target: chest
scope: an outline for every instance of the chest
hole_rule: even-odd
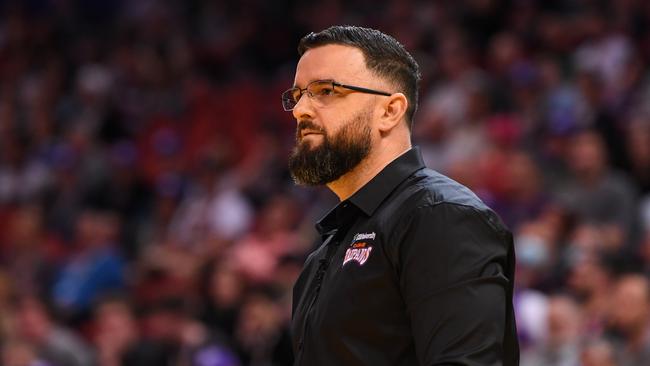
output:
[[[404,306],[400,294],[396,272],[387,255],[386,246],[394,245],[375,225],[362,224],[351,227],[346,233],[334,236],[311,257],[310,262],[301,275],[294,293],[296,304],[294,311],[294,334],[317,334],[321,336],[333,335],[368,336],[395,331],[397,326],[405,322]]]

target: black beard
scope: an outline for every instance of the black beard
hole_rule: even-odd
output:
[[[292,177],[297,184],[313,186],[322,185],[335,181],[361,163],[368,155],[371,149],[371,130],[368,124],[368,114],[362,112],[339,130],[336,134],[329,137],[324,130],[315,128],[314,124],[309,121],[301,122],[296,135],[296,145],[289,158],[289,169]],[[314,147],[308,142],[301,142],[301,131],[306,128],[320,131],[323,140],[319,146]]]

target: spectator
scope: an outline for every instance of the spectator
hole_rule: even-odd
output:
[[[511,227],[518,227],[528,220],[531,220],[539,216],[550,201],[545,192],[544,187],[543,177],[538,167],[530,155],[521,151],[513,151],[508,157],[505,166],[506,170],[503,179],[503,191],[501,196],[493,206],[505,222]]]
[[[238,238],[248,229],[251,223],[251,209],[249,204],[241,193],[234,178],[225,176],[227,169],[224,162],[217,157],[205,156],[197,168],[196,186],[181,203],[171,224],[172,235],[180,245],[198,253],[206,249],[206,244],[213,240],[225,240],[230,241]]]
[[[90,349],[74,332],[55,323],[52,318],[44,303],[34,297],[20,297],[16,302],[15,315],[16,336],[23,342],[27,342],[22,346],[18,344],[14,345],[9,352],[10,355],[22,354],[28,360],[27,355],[34,353],[40,359],[50,364],[58,366],[92,366],[92,357]]]
[[[219,332],[231,338],[234,336],[237,321],[247,288],[247,283],[244,276],[239,273],[233,263],[225,260],[219,261],[212,261],[207,264],[204,269],[202,278],[200,279],[201,291],[201,320],[214,332]]]
[[[271,282],[274,275],[280,258],[291,253],[299,252],[301,248],[298,243],[299,238],[295,230],[296,213],[295,203],[288,197],[277,195],[269,200],[259,213],[259,220],[254,230],[240,241],[236,243],[228,254],[228,258],[232,261],[241,274],[253,283],[262,284]]]
[[[27,342],[13,340],[9,340],[3,343],[1,359],[4,366],[24,366],[28,365],[41,366],[54,366],[54,365],[38,357],[33,346]]]
[[[139,331],[136,319],[128,303],[118,298],[108,298],[100,302],[94,309],[94,332],[93,341],[97,351],[96,362],[98,366],[108,366],[135,365],[130,358],[139,339]]]
[[[144,333],[141,341],[129,356],[132,365],[147,366],[170,364],[185,364],[193,366],[236,366],[240,364],[235,354],[221,337],[213,333],[202,324],[191,318],[184,300],[179,298],[166,298],[150,305],[143,316],[143,323]]]
[[[577,254],[567,281],[569,288],[579,301],[583,318],[582,327],[582,332],[592,336],[598,336],[603,334],[606,323],[607,313],[610,307],[611,295],[614,280],[611,269],[606,262],[605,255],[599,252],[578,252]]]
[[[99,210],[89,209],[84,211],[78,219],[75,244],[77,250],[64,265],[54,283],[52,289],[52,297],[58,307],[75,323],[87,320],[92,305],[102,294],[123,289],[126,284],[125,274],[126,268],[124,261],[117,250],[116,240],[119,232],[119,220],[113,213]]]
[[[610,169],[607,164],[607,158],[601,137],[592,131],[585,131],[576,135],[572,140],[568,162],[573,174],[573,179],[562,193],[562,198],[570,212],[576,215],[578,220],[603,226],[605,245],[613,250],[620,249],[633,243],[637,222],[635,201],[636,193],[626,177]]]
[[[609,318],[612,329],[615,333],[620,335],[616,349],[617,358],[619,366],[628,366],[645,365],[650,363],[650,283],[646,277],[638,274],[631,274],[621,277],[616,283],[611,301],[612,301]]]
[[[44,227],[41,207],[35,204],[24,204],[17,207],[9,218],[1,258],[2,263],[9,276],[13,279],[13,284],[22,294],[31,294],[37,296],[45,295],[51,286],[58,266],[63,259],[66,253],[63,243],[47,233]]]
[[[601,338],[588,342],[583,346],[580,361],[583,366],[614,366],[618,365],[615,360],[614,349],[610,342]]]
[[[30,149],[24,138],[17,133],[6,133],[0,140],[0,151],[2,156],[0,166],[0,203],[5,204],[28,201],[29,199],[41,198],[50,182],[51,174],[45,165]]]
[[[547,330],[547,336],[546,340],[528,353],[523,355],[521,362],[522,366],[566,366],[578,364],[580,355],[581,317],[580,309],[578,305],[572,298],[562,295],[558,295],[551,297],[548,301],[546,318]]]
[[[294,362],[289,337],[289,328],[287,323],[283,323],[283,319],[279,308],[274,301],[274,295],[266,289],[262,289],[253,292],[246,298],[242,306],[236,329],[235,337],[240,355],[245,364],[252,366],[271,365],[288,365]]]

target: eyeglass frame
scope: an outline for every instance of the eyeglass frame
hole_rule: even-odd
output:
[[[293,110],[304,94],[307,93],[310,98],[315,98],[308,90],[310,85],[317,83],[332,83],[332,90],[334,87],[338,87],[354,91],[363,93],[376,95],[389,96],[393,95],[393,93],[371,89],[363,87],[355,86],[346,84],[342,84],[330,79],[326,79],[324,80],[315,80],[307,84],[305,88],[294,87],[286,90],[281,94],[282,100],[283,109],[288,112]],[[294,105],[291,109],[287,109],[285,105],[285,100],[293,100],[293,96],[294,95],[290,94],[292,99],[285,99],[285,95],[292,92],[296,91],[296,90],[300,92],[300,98],[296,100]]]

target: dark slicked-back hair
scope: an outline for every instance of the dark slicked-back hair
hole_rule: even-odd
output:
[[[354,26],[333,26],[317,33],[311,33],[303,37],[298,46],[298,51],[300,56],[310,49],[332,44],[351,46],[361,50],[365,59],[366,67],[374,73],[393,83],[406,97],[408,101],[408,107],[406,113],[406,121],[410,129],[418,104],[418,89],[420,78],[419,66],[415,60],[396,39],[377,30]]]

